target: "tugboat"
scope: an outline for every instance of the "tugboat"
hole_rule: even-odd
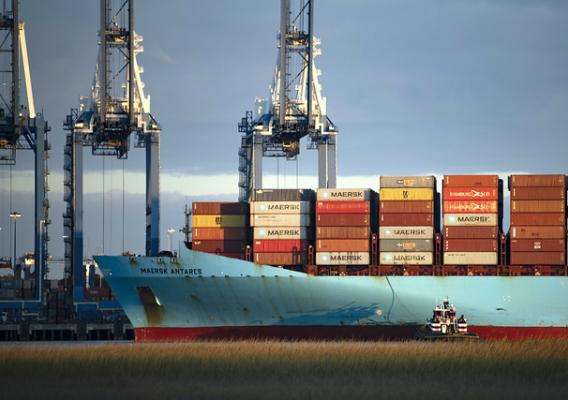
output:
[[[446,341],[473,340],[479,339],[479,335],[468,332],[467,321],[463,314],[457,319],[456,308],[446,297],[442,304],[437,305],[433,312],[432,318],[428,320],[428,324],[424,326],[420,327],[416,335],[417,339],[422,340],[435,341],[439,340]]]

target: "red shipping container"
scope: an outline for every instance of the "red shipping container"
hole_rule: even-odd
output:
[[[247,240],[250,236],[250,229],[246,228],[192,228],[192,239],[195,240]]]
[[[498,241],[495,239],[444,239],[444,251],[453,252],[496,252],[498,249]]]
[[[516,187],[565,187],[565,183],[566,179],[565,175],[511,175],[510,180],[511,188]]]
[[[497,226],[448,226],[444,228],[444,239],[485,239],[489,238],[493,239],[497,239],[499,234]]]
[[[331,227],[354,226],[370,226],[370,216],[366,214],[317,214],[316,217],[316,225],[319,227]]]
[[[565,188],[559,187],[513,187],[510,192],[512,200],[564,200],[565,198],[566,192]]]
[[[565,226],[512,226],[509,231],[511,239],[565,239]]]
[[[380,214],[379,226],[433,226],[434,219],[432,214]]]
[[[233,253],[240,253],[244,251],[248,242],[244,241],[203,240],[194,240],[192,244],[193,251],[194,250],[212,253],[220,253],[224,252]]]
[[[367,226],[363,227],[318,227],[316,231],[316,239],[340,239],[342,238],[347,239],[368,239],[370,236],[370,228]]]
[[[510,244],[510,250],[516,252],[562,252],[566,250],[566,241],[563,239],[511,239]]]
[[[324,252],[362,252],[369,251],[370,243],[368,239],[327,239],[323,240],[316,240],[316,250]]]
[[[307,251],[308,245],[308,241],[306,240],[282,239],[284,240],[254,240],[254,253],[268,253],[291,252],[302,252]]]
[[[239,202],[192,202],[192,214],[195,215],[249,215],[249,203]]]
[[[434,207],[433,201],[380,201],[379,209],[380,213],[433,213]]]
[[[468,187],[498,187],[499,177],[496,175],[445,175],[444,178],[444,187],[455,187],[459,188]]]
[[[510,264],[513,265],[565,265],[565,252],[511,252],[510,257]]]
[[[316,212],[319,214],[369,214],[370,210],[370,201],[318,201],[316,204]]]
[[[453,201],[476,200],[497,200],[499,199],[497,187],[482,187],[466,188],[448,187],[443,188],[443,201]]]
[[[443,207],[444,213],[481,213],[485,214],[496,213],[498,212],[498,201],[443,201]]]

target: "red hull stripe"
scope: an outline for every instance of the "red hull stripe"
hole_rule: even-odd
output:
[[[211,340],[238,339],[267,339],[271,338],[293,340],[303,339],[314,340],[325,340],[346,339],[369,340],[385,339],[389,340],[412,339],[418,327],[413,325],[404,325],[400,326],[263,326],[207,327],[185,328],[135,328],[136,341],[145,342]],[[556,338],[568,338],[568,328],[558,327],[506,327],[484,326],[470,326],[469,331],[479,334],[482,339],[505,339]]]

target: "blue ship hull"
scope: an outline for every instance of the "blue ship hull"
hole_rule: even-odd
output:
[[[352,337],[412,337],[417,326],[424,324],[435,306],[448,297],[468,319],[470,330],[488,338],[550,336],[568,337],[568,276],[445,276],[312,276],[304,273],[188,250],[182,244],[178,258],[157,257],[95,256],[96,260],[134,327],[138,340],[187,340],[199,338],[249,337],[254,336],[313,338]]]

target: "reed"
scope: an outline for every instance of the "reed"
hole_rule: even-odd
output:
[[[568,340],[512,341],[496,341],[472,343],[366,342],[287,342],[265,341],[209,342],[158,344],[48,345],[0,346],[0,398],[114,399],[138,399],[142,398],[181,399],[253,398],[264,399],[302,399],[306,398],[339,399],[390,399],[407,398],[436,399],[453,397],[463,399],[507,398],[564,398],[568,390]]]

